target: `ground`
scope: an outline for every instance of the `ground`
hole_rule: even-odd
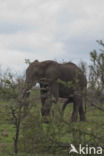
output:
[[[39,91],[37,90],[32,93],[31,97],[33,104],[30,109],[30,113],[29,113],[28,117],[26,117],[24,121],[22,121],[20,133],[19,147],[19,151],[18,156],[50,156],[69,155],[69,145],[70,143],[81,144],[96,145],[103,146],[104,144],[104,112],[99,110],[94,107],[91,107],[87,108],[86,116],[87,120],[86,122],[82,122],[78,121],[77,123],[70,123],[70,121],[72,110],[72,104],[69,104],[65,110],[64,115],[62,115],[60,111],[62,106],[62,101],[58,103],[58,105],[53,104],[50,120],[51,122],[48,124],[43,123],[42,118],[40,112],[41,104],[39,98]],[[11,101],[1,99],[0,102],[0,152],[0,156],[15,156],[14,151],[14,142],[15,132],[16,128],[11,119],[11,115],[8,106],[9,105]],[[47,146],[48,142],[53,147],[48,150]],[[29,148],[34,144],[33,149]],[[30,143],[32,145],[29,147]],[[46,146],[46,150],[45,149]]]

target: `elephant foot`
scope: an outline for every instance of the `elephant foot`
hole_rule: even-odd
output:
[[[43,122],[46,124],[49,124],[49,121],[48,120]]]
[[[47,124],[50,122],[48,117],[43,117],[43,122]]]
[[[72,115],[71,121],[73,122],[77,122],[77,118],[76,114],[74,115]]]
[[[86,117],[84,116],[82,117],[80,117],[80,121],[84,121],[85,122],[86,121]]]
[[[86,119],[85,115],[81,115],[83,116],[80,116],[80,121],[84,121],[85,123]]]

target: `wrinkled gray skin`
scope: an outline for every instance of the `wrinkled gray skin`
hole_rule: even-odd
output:
[[[63,98],[67,98],[67,99],[63,106],[62,110],[63,112],[65,108],[68,103],[72,102],[73,104],[73,111],[71,120],[74,122],[75,121],[77,121],[78,113],[79,111],[80,119],[81,121],[85,121],[85,114],[83,109],[82,100],[83,96],[83,92],[87,85],[86,78],[81,70],[74,64],[70,62],[62,64],[58,63],[54,61],[48,60],[50,61],[45,61],[41,62],[35,61],[30,64],[26,71],[26,87],[24,92],[24,96],[27,97],[29,96],[29,91],[38,81],[40,84],[40,88],[43,87],[40,80],[43,78],[45,78],[49,80],[48,84],[49,84],[51,95],[52,96],[55,98],[56,104],[57,102],[59,97]],[[47,110],[45,109],[46,105],[45,101],[46,99],[41,96],[42,107],[41,112],[43,116],[48,115],[50,111],[51,107],[51,104],[49,105]],[[62,80],[62,82],[64,81],[65,83],[70,82],[74,85],[64,85],[57,80]],[[50,98],[50,104],[51,102],[51,96]],[[42,95],[42,92],[39,93]]]

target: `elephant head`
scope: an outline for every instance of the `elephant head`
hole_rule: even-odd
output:
[[[45,62],[40,62],[36,60],[36,61],[33,62],[29,64],[29,66],[26,71],[26,76],[25,85],[24,96],[27,97],[29,95],[30,91],[32,88],[32,87],[36,85],[36,83],[40,83],[41,87],[42,85],[41,81],[42,79],[43,81],[44,77],[46,82],[46,78],[50,84],[56,79],[58,73],[58,69],[57,72],[55,68],[53,68],[53,63],[54,64],[56,65],[56,62],[51,61],[53,62],[48,61],[44,63]],[[49,66],[49,70],[47,69]],[[54,71],[52,70],[55,69]],[[51,65],[52,67],[50,67]]]
[[[25,84],[25,88],[23,93],[23,97],[28,97],[33,86],[35,86],[38,81],[39,83],[40,75],[42,75],[42,70],[39,69],[39,64],[40,64],[37,60],[29,64],[29,66],[26,71],[26,77]]]

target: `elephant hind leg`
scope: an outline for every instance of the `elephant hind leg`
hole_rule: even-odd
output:
[[[73,102],[73,98],[68,98],[63,105],[62,110],[63,113],[67,105],[68,104],[72,102]]]
[[[85,112],[84,113],[82,102],[79,108],[80,121],[86,121]]]
[[[79,109],[81,100],[80,96],[77,96],[73,97],[73,111],[71,119],[72,122],[76,122],[77,121]]]

